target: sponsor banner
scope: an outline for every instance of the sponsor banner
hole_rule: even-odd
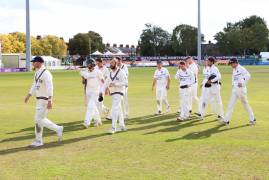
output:
[[[19,72],[26,72],[26,68],[0,68],[0,73],[4,73]]]

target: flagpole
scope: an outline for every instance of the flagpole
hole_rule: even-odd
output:
[[[197,53],[198,63],[201,64],[202,64],[202,54],[201,49],[202,51],[201,44],[201,3],[200,1],[202,0],[198,0],[198,23],[197,38]]]
[[[32,57],[31,56],[31,46],[30,31],[30,5],[29,0],[26,0],[26,67],[27,71],[31,71],[31,64],[30,62]]]

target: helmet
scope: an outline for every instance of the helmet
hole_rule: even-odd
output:
[[[95,66],[96,64],[96,63],[95,59],[91,58],[87,58],[86,63],[87,67],[89,65]]]

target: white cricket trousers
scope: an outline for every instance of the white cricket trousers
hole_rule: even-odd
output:
[[[48,119],[46,118],[48,111],[47,107],[48,103],[48,101],[46,100],[38,99],[37,101],[36,99],[36,103],[35,120],[35,132],[36,140],[42,142],[43,130],[44,127],[56,132],[59,130],[60,126],[59,126],[52,122]]]
[[[203,96],[202,94],[199,104],[199,110],[202,117],[204,117],[206,113],[207,105],[208,107],[209,102],[211,102],[211,107],[213,111],[213,112],[222,117],[224,117],[224,112],[223,107],[220,90],[221,90],[221,86],[218,84],[212,84],[212,87],[206,88],[205,87],[202,91]]]
[[[124,115],[127,116],[129,115],[129,111],[128,96],[128,87],[124,87],[124,94],[122,102],[123,110]]]
[[[189,109],[191,102],[191,96],[192,94],[190,86],[189,88],[179,89],[180,99],[179,98],[180,104],[180,117],[181,119],[185,119],[189,118],[190,115],[189,110],[191,109]]]
[[[162,111],[162,105],[163,103],[167,106],[165,107],[169,107],[169,104],[167,98],[167,91],[166,87],[162,87],[164,88],[157,88],[156,91],[157,109],[158,111]]]
[[[121,127],[125,127],[125,125],[122,109],[121,104],[123,97],[122,95],[118,94],[113,94],[112,96],[111,94],[112,102],[111,114],[112,120],[112,129],[116,130],[117,128],[117,123],[119,120],[119,126]]]
[[[245,87],[240,88],[238,87],[234,87],[232,90],[232,95],[231,95],[227,109],[226,115],[225,117],[225,121],[228,122],[230,121],[232,112],[233,112],[233,109],[237,100],[240,99],[244,107],[248,114],[249,118],[250,121],[254,121],[255,118],[254,115],[253,111],[248,102],[247,93],[247,88]]]
[[[95,123],[100,123],[101,121],[101,119],[99,111],[97,107],[98,99],[98,94],[94,93],[88,93],[87,96],[88,103],[87,104],[87,109],[84,121],[85,125],[89,126],[90,125],[92,120],[95,120]]]
[[[196,84],[191,85],[190,90],[191,88],[191,94],[190,98],[191,98],[190,106],[189,110],[193,110],[193,106],[195,103],[196,108],[199,109],[199,100],[197,90],[198,92],[197,88],[198,90],[198,83],[194,83]]]

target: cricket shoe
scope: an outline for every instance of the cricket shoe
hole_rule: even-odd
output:
[[[158,111],[154,114],[157,115],[161,115],[163,113],[160,111]]]
[[[57,131],[58,142],[61,142],[63,137],[63,131],[64,127],[62,126],[61,125]]]
[[[122,126],[116,130],[119,132],[123,132],[127,131],[127,128],[124,126]]]
[[[40,147],[44,145],[42,141],[38,140],[36,140],[31,144],[28,146],[31,148],[35,148]]]
[[[102,122],[98,122],[94,124],[95,127],[99,127],[102,126]]]
[[[179,122],[184,122],[186,120],[184,118],[178,117],[176,121]]]
[[[107,132],[112,135],[116,133],[117,132],[115,128],[112,128]]]
[[[230,123],[230,121],[227,121],[223,120],[218,122],[220,123],[220,124],[228,126]]]
[[[257,125],[256,124],[256,119],[252,120],[254,121],[250,121],[250,125],[253,126]]]
[[[112,118],[111,115],[108,115],[106,118],[106,120],[110,120],[111,122]]]
[[[170,113],[171,111],[171,109],[169,105],[166,109],[166,113]]]
[[[199,119],[199,120],[203,121],[204,120],[203,116],[199,113],[197,113],[197,115]]]
[[[87,129],[88,129],[90,125],[85,123],[84,121],[83,126]]]

